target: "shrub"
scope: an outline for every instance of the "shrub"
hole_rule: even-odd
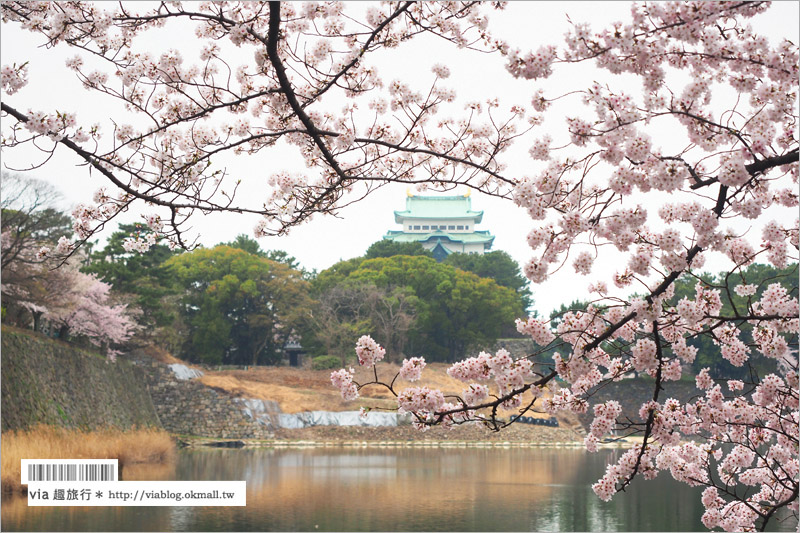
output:
[[[341,367],[341,358],[334,356],[327,355],[323,356],[319,356],[312,359],[312,370],[320,370],[333,369]]]

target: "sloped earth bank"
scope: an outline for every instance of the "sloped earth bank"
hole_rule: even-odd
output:
[[[359,399],[346,403],[330,382],[331,370],[312,370],[307,368],[263,366],[244,369],[219,370],[199,367],[204,374],[196,380],[202,384],[235,397],[275,401],[283,413],[297,413],[309,411],[355,411],[361,406],[388,410],[396,409],[396,402],[386,387],[372,386],[362,388]],[[408,425],[392,427],[338,426],[315,426],[298,429],[279,428],[275,432],[273,441],[286,443],[299,442],[313,443],[382,442],[402,443],[425,442],[429,443],[440,442],[535,443],[539,444],[582,443],[585,433],[577,418],[569,414],[558,414],[559,427],[517,423],[500,431],[494,431],[481,424],[469,423],[449,429],[437,427],[422,431]],[[448,364],[434,363],[427,366],[420,381],[411,383],[398,379],[395,384],[396,391],[413,386],[426,386],[440,389],[446,394],[460,394],[467,385],[447,375]],[[391,380],[399,369],[397,365],[381,364],[378,376],[387,381]],[[358,367],[356,371],[356,381],[363,383],[375,378],[370,369]],[[524,414],[534,418],[550,419],[549,414],[530,412]],[[203,443],[207,439],[190,439],[190,443]],[[516,412],[502,412],[501,417],[506,418]]]
[[[396,408],[397,404],[390,392],[384,387],[373,385],[363,388],[358,399],[351,402],[345,402],[330,381],[331,370],[315,370],[287,367],[255,367],[245,370],[205,371],[199,382],[238,397],[277,401],[284,414],[318,410],[333,411],[353,411],[362,406],[387,409]],[[554,428],[521,424],[515,424],[497,433],[479,424],[462,425],[451,429],[433,428],[423,432],[407,426],[378,428],[321,426],[299,429],[279,429],[275,438],[298,439],[322,439],[339,440],[353,438],[368,440],[443,440],[527,441],[556,442],[584,439],[579,420],[568,412],[557,416],[560,427]],[[412,383],[398,379],[395,384],[396,391],[413,386],[426,386],[440,389],[446,394],[460,394],[467,385],[447,375],[448,364],[434,363],[427,366],[420,381]],[[389,382],[399,370],[398,365],[380,365],[379,377]],[[354,379],[362,384],[375,378],[370,369],[358,367]],[[528,411],[525,416],[548,419],[550,415]],[[502,412],[501,416],[505,418],[517,412]]]

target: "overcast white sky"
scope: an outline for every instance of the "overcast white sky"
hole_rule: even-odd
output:
[[[392,185],[377,191],[367,200],[343,209],[339,218],[321,217],[293,230],[289,236],[260,239],[263,249],[282,249],[295,256],[305,268],[323,270],[339,260],[361,255],[370,244],[380,239],[387,230],[396,229],[392,211],[405,208],[406,186]],[[111,105],[84,91],[73,74],[64,68],[64,60],[76,53],[63,46],[50,50],[42,49],[40,36],[18,30],[16,25],[4,25],[0,34],[2,65],[30,61],[30,85],[5,101],[19,109],[65,110],[78,112],[79,122],[100,122],[110,126],[110,119],[126,122]],[[386,56],[379,68],[385,80],[400,78],[423,89],[430,80],[430,67],[435,63],[447,64],[454,73],[447,86],[455,87],[461,101],[482,100],[497,96],[505,108],[515,103],[527,106],[536,87],[529,82],[514,79],[507,74],[500,57],[460,51],[441,42],[427,42],[413,48],[401,47],[395,56]],[[628,20],[629,2],[511,2],[506,12],[494,12],[489,27],[514,45],[526,49],[535,49],[542,44],[559,43],[568,27],[567,14],[574,22],[587,21],[597,30],[617,20]],[[526,213],[509,202],[473,193],[473,209],[484,210],[483,222],[477,229],[490,230],[495,236],[494,249],[504,250],[522,264],[532,256],[525,241],[532,224]],[[53,182],[66,198],[65,207],[90,200],[93,191],[103,184],[98,176],[91,176],[67,150],[59,150],[46,166],[30,174]],[[597,277],[576,278],[570,266],[546,284],[533,287],[537,310],[545,314],[562,303],[584,297],[586,286]],[[206,246],[233,239],[239,233],[251,234],[257,219],[234,215],[198,216],[193,221],[194,230]],[[754,26],[773,38],[787,37],[797,42],[799,2],[776,2],[768,13],[753,22]],[[250,177],[263,179],[265,171],[291,168],[299,163],[298,158],[259,155],[255,157],[243,157],[231,162],[231,170],[247,181]],[[196,38],[180,38],[171,33],[147,39],[153,48],[178,47],[187,60],[196,61],[198,52]],[[548,81],[551,90],[580,85],[605,74],[581,67]],[[524,144],[506,158],[510,173],[535,175],[542,164],[530,160],[526,153],[530,144]],[[3,168],[22,169],[42,159],[31,151],[20,150],[2,153]],[[139,215],[132,212],[120,220],[127,222],[138,220]],[[604,268],[615,269],[612,258]],[[255,189],[245,189],[245,194],[257,194]]]

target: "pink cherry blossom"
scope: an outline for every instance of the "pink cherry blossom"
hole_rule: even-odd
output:
[[[418,381],[421,377],[422,371],[426,365],[424,358],[418,357],[413,357],[409,359],[404,359],[401,367],[400,374],[401,377],[409,381]]]
[[[360,365],[365,366],[372,366],[381,360],[382,360],[385,354],[385,350],[368,335],[360,337],[356,346],[356,352]]]

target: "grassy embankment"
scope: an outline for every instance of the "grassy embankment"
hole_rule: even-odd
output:
[[[345,402],[330,381],[331,370],[313,370],[304,368],[260,366],[242,370],[204,371],[204,375],[198,380],[203,384],[223,391],[234,396],[276,401],[285,413],[320,410],[329,411],[346,411],[357,410],[362,405],[376,408],[397,409],[397,404],[392,394],[384,386],[370,385],[361,390],[357,401]],[[446,370],[451,366],[444,363],[431,363],[426,366],[421,381],[411,383],[398,378],[394,385],[396,393],[408,387],[423,386],[441,390],[445,395],[460,395],[466,387],[464,383],[449,376]],[[378,376],[389,383],[400,369],[399,365],[380,363]],[[356,367],[355,382],[364,383],[374,380],[372,368]],[[526,413],[531,416],[549,418],[545,413]],[[506,417],[513,412],[501,413]]]
[[[398,407],[393,395],[385,387],[373,385],[361,389],[358,400],[346,403],[330,382],[330,370],[319,370],[285,367],[256,367],[245,370],[207,371],[198,381],[234,396],[276,401],[284,413],[320,410],[325,411],[353,411],[361,406],[394,410]],[[571,431],[579,426],[578,418],[568,413],[558,414],[560,429],[519,424],[498,433],[481,427],[460,427],[452,431],[439,428],[423,433],[408,426],[380,428],[340,427],[315,427],[293,430],[281,429],[276,434],[277,440],[294,440],[335,441],[348,440],[427,441],[431,440],[498,441],[508,440],[534,442],[582,440],[582,436]],[[447,395],[461,395],[466,385],[446,374],[450,365],[442,363],[427,364],[421,381],[412,383],[399,379],[394,384],[396,393],[408,387],[423,385],[441,390]],[[389,383],[400,368],[397,364],[380,364],[379,376]],[[361,384],[375,379],[371,369],[356,367],[355,380]],[[538,418],[551,418],[548,414],[535,409],[525,415]],[[505,419],[519,411],[500,411],[500,416]]]
[[[361,389],[359,399],[346,403],[330,382],[331,370],[313,370],[308,368],[265,366],[251,367],[246,370],[230,369],[218,371],[195,366],[175,358],[162,350],[152,350],[147,353],[162,363],[179,363],[201,370],[205,374],[196,381],[234,397],[268,400],[276,402],[284,414],[308,411],[352,411],[364,406],[392,411],[397,409],[397,403],[390,391],[381,386],[371,385]],[[498,442],[555,443],[582,441],[582,435],[574,431],[579,423],[574,414],[558,414],[559,428],[517,424],[500,432],[494,432],[482,426],[468,425],[453,429],[435,428],[423,433],[409,426],[389,427],[316,426],[299,429],[282,429],[276,430],[274,444],[297,442],[333,443],[374,442],[417,443],[438,441],[451,443],[455,441],[474,443]],[[447,375],[448,364],[431,362],[426,368],[421,381],[412,383],[399,379],[394,383],[395,393],[409,387],[422,385],[441,390],[447,395],[460,395],[467,385]],[[381,363],[378,377],[389,383],[399,370],[399,365]],[[363,383],[374,380],[372,369],[355,366],[355,381]],[[539,418],[550,418],[547,414],[534,409],[525,415]],[[505,419],[519,411],[501,411],[499,415]]]
[[[27,487],[21,485],[21,459],[117,459],[124,478],[128,480],[142,479],[164,479],[174,465],[175,445],[168,433],[160,429],[136,429],[125,431],[110,429],[85,432],[42,425],[29,430],[4,432],[0,441],[1,483],[3,492],[25,492]]]

